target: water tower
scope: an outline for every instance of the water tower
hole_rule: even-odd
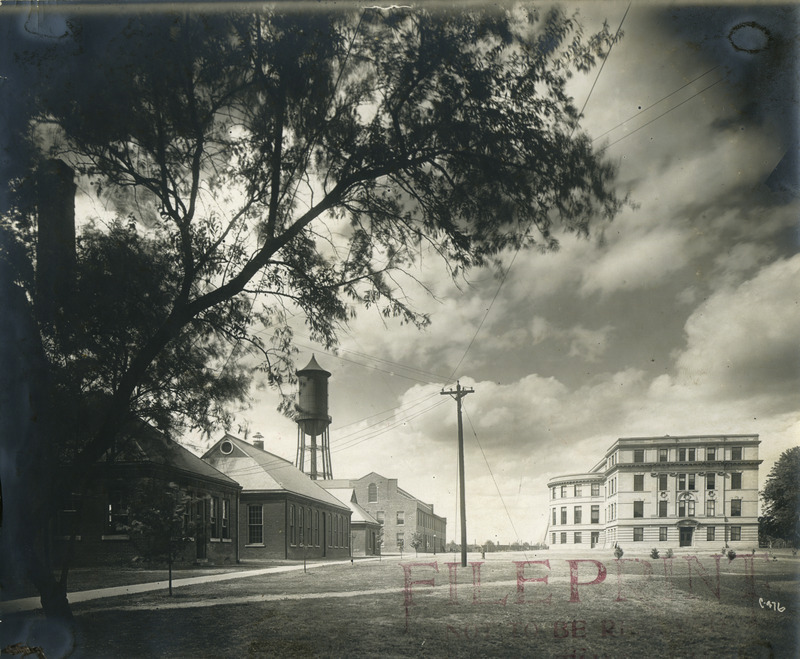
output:
[[[297,371],[299,391],[296,420],[298,425],[298,442],[296,466],[305,473],[309,473],[311,480],[332,479],[329,434],[329,425],[332,419],[328,414],[328,379],[331,373],[321,368],[313,356],[305,368]],[[308,472],[306,472],[305,463],[306,453],[309,453],[310,463]]]

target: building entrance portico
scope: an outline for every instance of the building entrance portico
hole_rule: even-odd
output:
[[[692,540],[694,527],[679,527],[679,547],[687,547],[692,546]]]

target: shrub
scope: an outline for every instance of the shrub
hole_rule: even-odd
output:
[[[736,551],[732,549],[728,549],[726,554],[729,561],[732,561],[736,556]]]
[[[650,553],[650,557],[654,559],[660,558],[659,557],[659,552],[657,548],[653,548]]]
[[[674,554],[672,548],[668,548],[665,553],[665,557],[668,558],[672,558]]]
[[[621,558],[622,557],[624,553],[621,547],[617,546],[616,546],[614,550],[614,554],[617,559]]]

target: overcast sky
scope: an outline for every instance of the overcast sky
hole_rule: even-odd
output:
[[[797,105],[797,9],[741,5],[720,9],[698,6],[662,8],[634,3],[623,22],[624,38],[613,49],[590,95],[598,71],[576,80],[572,89],[578,108],[586,102],[584,126],[619,167],[619,185],[637,203],[588,241],[564,236],[558,254],[507,254],[508,275],[503,283],[490,271],[473,271],[458,287],[448,281],[436,259],[424,256],[415,274],[433,286],[436,301],[412,286],[406,292],[433,320],[426,332],[400,326],[363,311],[342,337],[338,356],[314,347],[299,331],[299,367],[313,354],[329,372],[333,477],[360,477],[373,470],[393,479],[448,518],[448,540],[458,536],[456,403],[439,392],[459,380],[476,391],[464,399],[468,530],[469,541],[542,541],[546,526],[547,480],[555,475],[589,470],[618,436],[759,433],[762,483],[780,452],[800,442],[798,403],[800,364],[800,256],[798,252]],[[296,447],[296,425],[276,413],[277,394],[254,390],[252,407],[238,421],[264,435],[267,449],[293,461]],[[587,29],[597,29],[605,17],[616,31],[628,3],[597,3],[579,6]]]

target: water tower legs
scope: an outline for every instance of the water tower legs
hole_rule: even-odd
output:
[[[308,435],[303,431],[302,427],[298,426],[298,446],[295,466],[309,475],[312,480],[323,480],[332,479],[329,433],[327,426],[318,436]],[[308,451],[309,455],[309,471],[305,470],[305,455]],[[310,437],[310,441],[307,445],[306,437]],[[319,465],[320,461],[322,466],[320,472]],[[316,442],[319,436],[320,442]]]

